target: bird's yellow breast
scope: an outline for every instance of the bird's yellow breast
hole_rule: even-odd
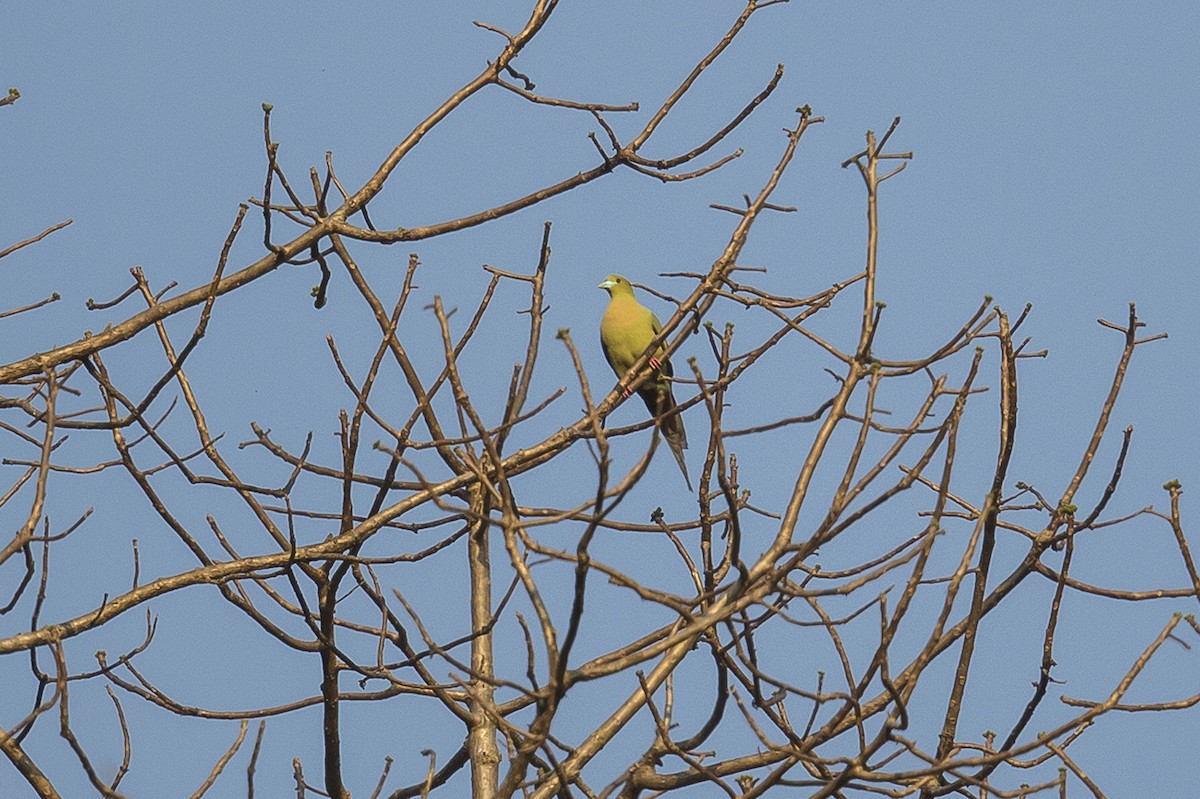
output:
[[[637,302],[633,297],[616,296],[612,298],[601,321],[601,342],[610,363],[619,377],[624,375],[651,342],[660,326],[651,311]]]

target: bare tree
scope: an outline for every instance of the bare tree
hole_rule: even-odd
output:
[[[1,366],[5,472],[0,501],[13,536],[3,544],[0,654],[29,659],[23,678],[6,686],[0,750],[38,797],[59,797],[64,773],[81,769],[99,796],[118,797],[142,731],[125,720],[130,702],[207,724],[237,723],[236,737],[192,797],[222,780],[231,795],[230,765],[242,747],[250,797],[264,772],[258,756],[275,720],[320,708],[323,763],[293,762],[295,795],[413,797],[464,789],[454,776],[469,771],[472,797],[631,796],[689,789],[749,798],[786,785],[808,796],[1064,796],[1069,785],[1103,796],[1069,748],[1101,715],[1193,707],[1200,695],[1140,704],[1126,700],[1130,686],[1164,644],[1200,627],[1176,613],[1100,698],[1058,697],[1053,672],[1061,605],[1081,593],[1114,602],[1200,598],[1200,582],[1181,523],[1178,483],[1167,483],[1170,512],[1139,511],[1169,528],[1193,584],[1120,590],[1073,577],[1071,560],[1093,531],[1130,520],[1105,514],[1120,484],[1130,429],[1113,464],[1096,461],[1131,358],[1151,340],[1133,309],[1111,328],[1117,368],[1075,472],[1055,491],[1024,484],[1011,470],[1022,360],[1039,356],[1019,334],[1022,323],[985,299],[925,358],[895,359],[876,292],[880,189],[912,156],[895,148],[899,118],[842,164],[862,176],[867,213],[865,266],[808,297],[772,293],[741,254],[758,219],[792,210],[774,195],[809,129],[823,121],[805,105],[788,120],[773,169],[728,212],[728,242],[705,269],[671,273],[674,297],[643,285],[675,308],[648,350],[705,352],[675,367],[676,395],[701,463],[693,516],[676,520],[631,500],[660,447],[655,419],[606,428],[605,418],[650,375],[648,353],[615,386],[575,348],[575,330],[544,331],[547,285],[555,280],[549,222],[526,273],[486,266],[485,288],[466,320],[437,298],[426,315],[415,298],[421,263],[411,255],[400,292],[386,295],[362,259],[379,245],[427,240],[491,222],[624,169],[664,181],[685,181],[718,169],[742,152],[717,152],[779,84],[783,68],[691,149],[663,159],[643,156],[647,143],[756,13],[783,0],[752,1],[633,135],[621,137],[609,119],[639,107],[543,97],[515,61],[557,6],[541,0],[517,33],[478,23],[502,38],[496,59],[413,129],[358,189],[344,188],[331,157],[301,185],[282,166],[264,105],[266,180],[262,197],[240,207],[210,281],[178,294],[135,269],[129,290],[99,309],[140,302],[119,324]],[[314,303],[323,306],[339,273],[375,322],[374,347],[347,358],[331,336],[327,352],[350,400],[337,419],[313,420],[339,440],[331,461],[312,437],[295,447],[250,420],[251,438],[235,446],[211,430],[188,367],[220,299],[289,264],[320,270]],[[482,91],[504,91],[595,120],[595,161],[560,181],[465,216],[419,227],[376,225],[368,209],[401,162],[462,103]],[[276,676],[295,699],[227,709],[182,700],[139,664],[156,645],[155,603],[185,593],[215,617],[232,607],[262,640],[312,666]],[[61,476],[98,492],[118,489],[153,509],[159,528],[139,535],[171,536],[190,553],[190,565],[143,575],[137,539],[131,546],[131,582],[102,573],[104,601],[75,613],[50,615],[52,556],[96,524],[123,535],[121,519],[70,518],[51,488]],[[980,633],[1023,585],[1046,586],[1032,689],[989,734],[964,729],[959,719],[973,692],[982,692]],[[400,724],[429,726],[428,766],[419,773],[365,773],[346,756],[347,715],[366,705],[387,707]],[[804,374],[829,374],[825,396],[757,398],[746,378],[789,347],[805,348]],[[524,298],[519,363],[464,368],[484,329],[515,324],[494,310],[497,296]],[[110,702],[123,753],[115,769],[98,766],[77,719]],[[791,491],[762,503],[740,481],[738,456],[788,464]],[[120,620],[145,614],[145,640],[119,654],[85,654]],[[653,541],[670,556],[648,568],[602,542],[620,535]],[[228,263],[236,237],[261,218],[263,256],[235,270]],[[440,348],[431,371],[399,330],[411,319],[434,330]],[[568,386],[537,397],[534,376],[547,371],[570,362]],[[987,475],[961,474],[960,449],[995,453]],[[849,306],[858,324],[823,335],[812,322]],[[562,481],[563,463],[588,457],[590,479]],[[468,613],[452,618],[437,609],[461,585]],[[412,574],[440,571],[437,589],[415,591]],[[136,377],[110,366],[135,346]],[[52,234],[70,219],[0,252],[0,258]],[[1099,469],[1107,484],[1086,497],[1084,479]],[[713,324],[734,308],[755,325]],[[266,777],[276,794],[286,778],[272,762]],[[35,314],[51,297],[2,314]],[[579,406],[566,426],[550,412]],[[817,565],[820,552],[833,553],[836,569]],[[205,523],[189,521],[204,496]],[[198,669],[221,669],[222,651]]]

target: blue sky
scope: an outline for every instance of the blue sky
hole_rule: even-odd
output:
[[[889,358],[918,357],[949,335],[987,294],[1013,315],[1034,304],[1024,331],[1050,356],[1022,363],[1021,426],[1013,476],[1057,494],[1079,460],[1122,343],[1095,319],[1124,322],[1131,301],[1152,332],[1170,337],[1138,350],[1112,426],[1137,428],[1114,515],[1165,502],[1164,481],[1198,485],[1196,296],[1200,287],[1200,205],[1191,137],[1200,127],[1200,8],[1194,3],[837,3],[825,1],[765,8],[643,153],[662,158],[694,146],[786,64],[781,89],[717,149],[746,155],[704,179],[673,186],[623,172],[483,228],[428,242],[362,251],[364,270],[394,291],[411,250],[422,258],[419,297],[470,311],[487,281],[481,263],[528,273],[535,262],[544,220],[554,222],[546,330],[570,327],[597,389],[612,385],[594,333],[606,298],[594,287],[609,271],[682,294],[657,272],[704,270],[721,250],[733,217],[706,208],[757,190],[778,156],[795,107],[807,103],[827,121],[809,131],[775,198],[800,210],[761,221],[742,260],[769,268],[767,284],[803,297],[861,270],[866,225],[861,180],[839,164],[900,115],[894,146],[916,156],[883,191],[879,297],[889,303],[880,346]],[[0,248],[70,216],[72,226],[0,263],[6,308],[59,292],[63,300],[33,315],[1,321],[0,361],[8,362],[123,319],[123,310],[88,313],[83,302],[117,295],[140,265],[156,287],[207,281],[240,201],[263,192],[262,102],[270,102],[280,161],[299,187],[330,150],[344,185],[359,186],[405,133],[498,51],[499,37],[470,24],[474,18],[515,30],[529,13],[524,2],[486,3],[360,3],[344,8],[315,3],[25,4],[8,9],[0,38],[0,88],[18,86],[22,99],[0,112]],[[323,342],[330,333],[355,365],[369,359],[372,330],[344,277],[335,276],[327,309],[311,308],[312,270],[286,268],[219,302],[208,338],[191,365],[211,423],[232,442],[247,440],[252,419],[296,444],[309,429],[329,453],[338,409],[350,403]],[[426,139],[370,208],[377,225],[418,225],[477,211],[594,165],[587,114],[533,107],[497,89],[475,98]],[[730,2],[650,3],[565,3],[518,64],[548,96],[643,106],[630,120],[610,115],[619,133],[630,133],[723,32],[741,6]],[[109,497],[65,497],[55,519],[101,507],[75,555],[62,552],[59,613],[79,612],[128,581],[130,537],[163,573],[187,566],[140,499],[114,475]],[[1200,778],[1190,753],[1200,732],[1196,713],[1105,719],[1071,750],[1110,795],[1180,795]],[[1181,604],[1118,605],[1081,602],[1065,610],[1074,621],[1060,657],[1065,694],[1099,697]],[[1139,523],[1097,536],[1078,556],[1081,572],[1110,586],[1185,585],[1162,524]],[[147,659],[157,681],[183,689],[232,628],[250,633],[233,613],[197,628],[194,615],[216,603],[197,594],[156,603],[160,633]],[[128,793],[142,797],[201,781],[208,765],[174,762],[187,743],[215,754],[232,739],[233,726],[189,727],[127,701],[126,710],[163,731],[138,747]],[[217,704],[233,707],[290,697],[273,670],[316,667],[270,647],[229,652],[223,668],[243,666],[263,677],[251,683],[220,681]],[[422,769],[421,740],[381,734],[398,723],[382,708],[362,711],[356,753],[369,773],[390,753],[402,783]],[[294,753],[317,769],[318,716],[309,710],[269,728],[260,786],[283,786]],[[1019,690],[1035,676],[1037,654],[1014,644],[1043,607],[1032,598],[994,631],[994,680]],[[503,384],[523,348],[523,327],[499,317],[470,362],[483,384]],[[1176,646],[1149,672],[1143,700],[1196,694],[1196,656]],[[827,391],[821,362],[788,365],[756,380],[767,399]],[[685,513],[689,501],[662,452],[638,501]],[[68,649],[78,670],[98,647],[118,651],[140,635],[138,619]],[[763,498],[773,497],[787,463],[745,456],[744,479]],[[549,340],[534,394],[572,383],[569,362]],[[239,267],[261,255],[261,236],[252,217],[230,261]],[[413,572],[410,593],[418,597],[453,579],[433,565]],[[136,382],[147,344],[110,356],[112,369]],[[408,341],[435,343],[431,318],[404,331]],[[201,521],[209,498],[193,491],[182,503]],[[0,796],[16,790],[16,774],[0,766]],[[978,463],[995,456],[982,419]],[[63,762],[64,786],[83,786],[77,769]],[[28,674],[23,660],[0,664],[0,675]],[[613,422],[634,422],[640,410],[626,403]],[[5,723],[27,712],[0,699]],[[555,424],[569,423],[576,406],[559,404]],[[1000,725],[985,703],[972,722]],[[97,719],[92,739],[112,732],[111,719]],[[752,419],[758,407],[749,401],[730,413]],[[498,300],[506,314],[524,299],[512,294]],[[1084,486],[1093,502],[1108,472]],[[1111,462],[1118,438],[1114,434],[1099,456]],[[586,452],[568,465],[586,475]]]

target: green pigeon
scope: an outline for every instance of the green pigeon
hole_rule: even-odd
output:
[[[608,276],[598,285],[609,293],[610,301],[601,321],[600,332],[602,347],[607,360],[619,379],[624,377],[661,329],[661,323],[651,310],[640,304],[635,297],[632,285],[626,278],[614,274]],[[670,379],[673,375],[672,365],[665,355],[665,347],[661,346],[649,357],[649,367],[653,372],[652,376],[643,382],[637,391],[656,421],[684,476],[690,492],[692,489],[683,454],[687,441],[682,416],[678,413],[667,415],[676,406]],[[630,396],[627,388],[624,396]]]

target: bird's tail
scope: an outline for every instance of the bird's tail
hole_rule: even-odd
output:
[[[670,413],[676,405],[669,383],[666,385],[653,385],[639,393],[656,420],[657,425],[673,454],[685,479],[689,492],[693,491],[683,453],[688,445],[682,415],[678,413]]]

